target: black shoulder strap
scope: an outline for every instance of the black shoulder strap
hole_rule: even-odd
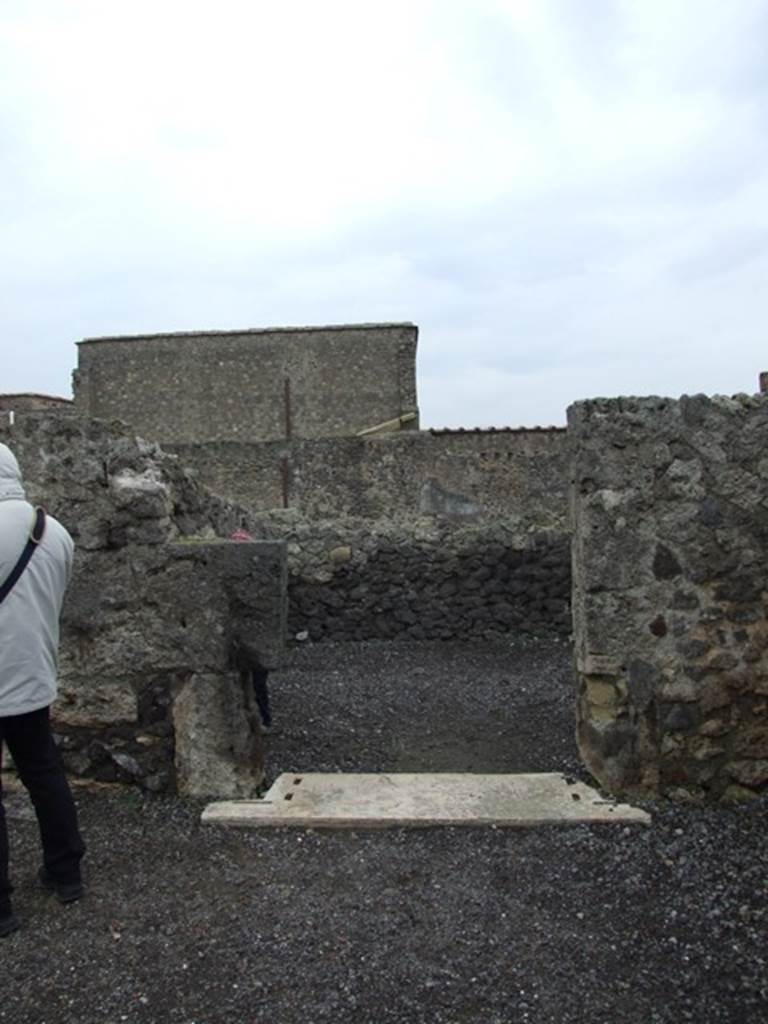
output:
[[[29,537],[20,557],[15,566],[0,588],[0,604],[6,598],[22,574],[44,534],[46,520],[44,508],[38,507],[35,511],[35,519]]]

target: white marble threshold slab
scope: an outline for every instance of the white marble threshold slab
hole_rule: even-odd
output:
[[[558,773],[519,774],[421,773],[287,773],[280,775],[263,798],[255,800],[233,800],[210,803],[201,814],[203,823],[245,827],[296,826],[307,828],[369,828],[450,825],[520,827],[604,822],[650,824],[650,815],[640,809],[605,798],[598,791]]]

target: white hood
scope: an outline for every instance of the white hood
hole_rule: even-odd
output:
[[[21,472],[17,460],[9,448],[0,442],[0,501],[9,500],[25,500],[26,496],[22,483]]]

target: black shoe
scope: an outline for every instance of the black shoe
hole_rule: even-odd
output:
[[[17,931],[20,927],[19,921],[13,913],[14,912],[10,912],[0,918],[0,938],[5,937]]]
[[[82,881],[70,882],[62,882],[58,881],[52,877],[44,866],[38,870],[38,879],[41,884],[47,891],[55,894],[61,903],[69,903],[81,899],[84,895],[85,890]]]

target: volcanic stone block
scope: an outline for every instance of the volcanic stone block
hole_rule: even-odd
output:
[[[242,797],[255,796],[263,778],[264,759],[259,719],[250,687],[241,685],[239,677],[231,674],[193,674],[181,683],[173,703],[173,716],[177,789],[180,794],[196,797],[223,796]]]
[[[202,647],[200,656],[204,664],[211,664],[211,654],[215,653],[215,665],[226,664],[232,638],[236,636],[257,653],[262,667],[272,669],[279,665],[284,652],[287,614],[287,577],[285,544],[275,541],[236,542],[217,541],[179,543],[168,546],[171,563],[168,572],[158,586],[173,603],[175,622],[172,631],[176,643],[184,643],[186,651]],[[215,609],[218,617],[212,638],[210,628]]]

